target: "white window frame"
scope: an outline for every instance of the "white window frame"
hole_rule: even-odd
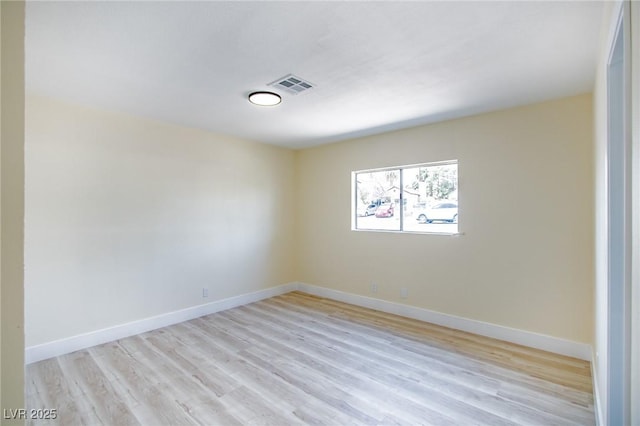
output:
[[[437,231],[429,230],[425,231],[405,230],[404,225],[405,216],[403,203],[404,197],[404,193],[403,170],[412,168],[440,166],[455,164],[459,173],[459,161],[456,159],[433,162],[428,162],[396,166],[358,170],[351,172],[351,230],[359,232],[378,232],[391,233],[414,234],[439,235],[450,236],[461,235],[459,217],[457,223],[457,232],[451,232]],[[399,173],[399,180],[400,196],[399,200],[400,220],[400,229],[396,230],[359,228],[357,227],[358,205],[357,176],[362,173],[392,171],[396,169]],[[456,190],[459,190],[459,174]]]

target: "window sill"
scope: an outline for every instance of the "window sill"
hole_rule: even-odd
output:
[[[427,235],[448,236],[455,237],[465,235],[465,232],[454,232],[456,233],[448,232],[439,232],[417,231],[404,231],[394,230],[372,229],[359,229],[351,228],[351,231],[360,232],[388,233],[399,234]]]

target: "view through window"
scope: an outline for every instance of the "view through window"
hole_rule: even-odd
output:
[[[458,161],[447,162],[432,163],[355,172],[353,174],[355,194],[354,207],[354,230],[377,230],[453,234],[458,232]]]

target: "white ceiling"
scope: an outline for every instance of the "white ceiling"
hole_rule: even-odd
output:
[[[26,91],[82,104],[139,115],[293,149],[591,91],[595,75],[602,10],[602,2],[503,1],[499,2],[154,2],[31,2],[27,2],[26,39]],[[294,96],[280,90],[284,101],[276,107],[256,107],[245,99],[250,91],[269,89],[267,84],[290,73],[314,83],[315,88]]]

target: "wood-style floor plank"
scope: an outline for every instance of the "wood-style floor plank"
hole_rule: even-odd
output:
[[[350,340],[361,339],[360,344],[367,346],[391,345],[392,348],[401,347],[406,351],[396,351],[394,356],[400,360],[404,360],[404,368],[411,368],[406,365],[418,365],[428,369],[429,373],[443,372],[450,381],[460,381],[478,390],[482,389],[489,392],[504,385],[505,374],[510,375],[516,374],[513,369],[502,372],[499,367],[485,364],[464,357],[457,359],[451,356],[450,351],[438,349],[420,344],[416,345],[410,341],[395,339],[389,340],[387,331],[380,333],[372,329],[360,328],[361,333],[354,335],[346,334]],[[587,405],[592,403],[591,393],[580,393],[573,390],[538,380],[532,377],[523,375],[519,381],[520,385],[526,384],[527,389],[520,389],[515,392],[527,390],[527,394],[536,402],[547,394],[551,385],[551,392],[569,393],[573,398],[579,401],[585,400]],[[329,320],[315,325],[326,330],[326,334],[333,336],[339,336],[355,326],[352,322],[345,321],[346,327],[340,329],[340,320]],[[305,309],[298,306],[294,307],[286,307],[282,309],[295,310]],[[586,416],[592,416],[592,410],[584,409]],[[416,378],[420,373],[414,370],[411,375]],[[571,362],[577,361],[589,365],[583,361],[566,358]],[[304,315],[312,315],[309,311]],[[543,391],[536,393],[536,389]],[[278,301],[272,301],[277,305]]]
[[[386,385],[390,381],[388,377],[394,378],[396,387],[408,392],[412,389],[414,394],[422,400],[433,389],[438,389],[441,393],[458,400],[443,402],[448,407],[454,407],[462,400],[472,401],[477,398],[478,403],[472,404],[484,408],[479,412],[474,412],[474,407],[467,407],[463,410],[456,410],[468,412],[475,420],[484,416],[484,411],[491,407],[496,407],[492,412],[498,415],[504,414],[502,410],[503,402],[497,394],[497,388],[489,389],[479,393],[478,381],[464,385],[451,380],[445,373],[432,366],[422,371],[409,364],[401,364],[402,370],[388,367],[398,364],[398,356],[391,346],[386,349],[386,353],[377,346],[377,353],[369,354],[358,346],[350,346],[346,344],[340,347],[340,352],[350,354],[349,358],[363,358],[363,362],[359,363],[354,366],[357,371],[349,380],[353,383],[360,382],[359,378],[364,377],[369,379],[374,383],[367,383],[366,387],[370,389],[378,384],[383,390],[385,383],[375,383],[379,377],[385,377]],[[562,420],[552,416],[547,416],[524,405],[508,414],[508,418],[517,422],[525,423],[533,418],[546,423],[562,424]],[[322,354],[322,347],[315,347],[310,353]],[[293,323],[283,325],[290,330],[295,330],[297,326]],[[497,424],[504,420],[493,418],[485,421]],[[262,316],[264,325],[269,322],[268,317]],[[432,396],[429,400],[436,400],[443,395]],[[377,372],[371,369],[372,365],[377,367]],[[420,379],[419,385],[414,382],[416,378]],[[331,362],[331,354],[329,354],[327,361]],[[344,371],[340,374],[345,376],[348,372]],[[254,305],[254,309],[259,309],[259,305]],[[277,327],[272,323],[269,327]],[[367,368],[359,368],[364,364]],[[354,349],[361,353],[356,354]],[[337,373],[328,372],[333,375]],[[384,392],[380,389],[378,393]],[[461,419],[467,421],[471,419]]]
[[[301,293],[294,292],[27,366],[27,408],[57,408],[58,420],[30,423],[39,425],[136,425],[141,424],[198,425],[448,425],[471,424],[502,425],[595,425],[590,364],[580,360]]]

